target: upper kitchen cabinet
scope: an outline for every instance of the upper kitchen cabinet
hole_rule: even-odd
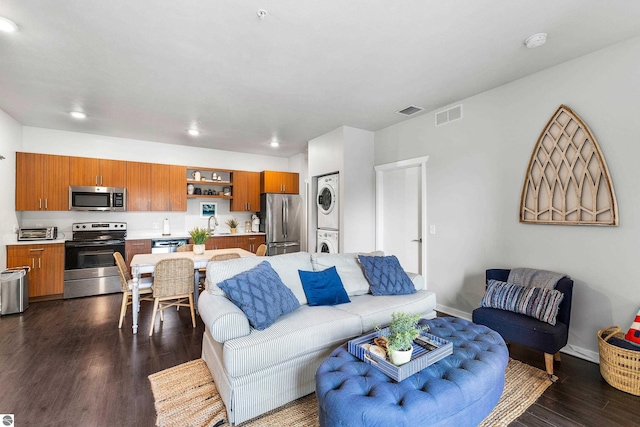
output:
[[[117,187],[127,188],[127,162],[123,161],[77,157],[70,157],[69,185],[80,186],[94,186]]]
[[[17,152],[16,157],[16,211],[35,211],[39,210],[60,211],[69,209],[69,157],[63,156]]]
[[[151,164],[138,162],[127,162],[127,211],[151,211]]]
[[[186,211],[187,208],[185,188],[186,188],[185,181],[186,167],[181,166],[158,164],[151,164],[151,211]]]
[[[260,172],[237,171],[233,171],[233,197],[231,201],[230,208],[231,211],[243,211],[256,212],[260,211]]]
[[[127,162],[127,211],[186,211],[185,177],[186,167],[180,166],[134,162]]]
[[[299,193],[299,174],[296,173],[273,171],[263,171],[260,176],[261,184],[260,183],[261,193],[274,193],[297,194]]]

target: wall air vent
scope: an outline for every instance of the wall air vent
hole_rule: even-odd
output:
[[[463,115],[463,104],[458,105],[454,106],[445,110],[435,113],[435,126],[437,127],[456,120],[462,119]]]
[[[411,116],[421,111],[423,111],[423,108],[417,106],[411,105],[407,107],[398,111],[396,111],[396,113],[407,116]]]

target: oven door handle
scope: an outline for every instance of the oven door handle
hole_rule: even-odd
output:
[[[67,241],[66,244],[67,247],[88,247],[105,246],[109,246],[122,245],[126,243],[123,241],[101,241],[85,242],[81,242]]]

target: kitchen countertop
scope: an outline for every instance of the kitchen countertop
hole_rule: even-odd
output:
[[[54,240],[40,240],[18,241],[17,236],[12,239],[10,238],[5,239],[5,243],[7,246],[12,245],[31,245],[54,244],[59,244],[64,243],[67,239],[63,238]]]
[[[189,239],[190,237],[189,232],[174,232],[168,236],[164,236],[158,231],[137,231],[128,231],[125,240],[142,240],[146,239],[159,240]],[[27,245],[56,244],[60,244],[72,239],[72,232],[67,232],[68,238],[63,232],[61,238],[53,240],[40,240],[18,241],[16,235],[5,237],[4,241],[5,245]],[[243,232],[232,234],[228,232],[223,232],[212,235],[213,238],[219,237],[240,236],[263,236],[267,233],[261,232],[251,232],[247,233]]]

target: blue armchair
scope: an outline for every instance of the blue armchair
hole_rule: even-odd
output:
[[[555,326],[525,315],[494,308],[482,307],[475,309],[472,314],[473,323],[484,325],[498,332],[506,342],[511,342],[544,352],[546,371],[552,380],[556,380],[553,375],[554,359],[559,362],[560,358],[559,350],[567,344],[571,310],[573,282],[570,278],[565,277],[558,281],[555,289],[563,293],[564,297],[559,307]],[[509,275],[510,269],[487,269],[486,274],[486,281],[493,279],[506,282]]]

